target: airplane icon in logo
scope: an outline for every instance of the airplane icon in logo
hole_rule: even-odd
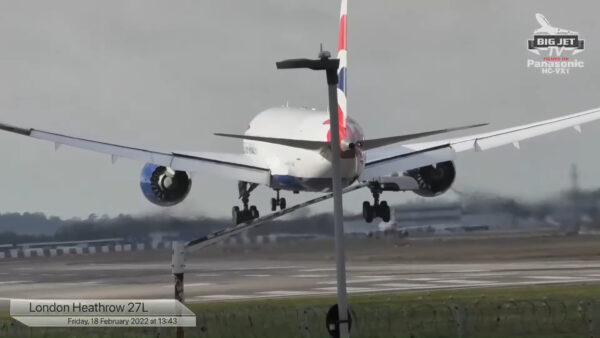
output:
[[[549,22],[543,14],[537,13],[536,18],[541,27],[534,31],[534,34],[538,34],[559,35],[578,35],[577,32],[561,28],[551,26]]]

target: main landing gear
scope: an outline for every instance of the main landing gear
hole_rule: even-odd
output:
[[[284,210],[286,207],[286,199],[284,198],[280,198],[280,191],[278,188],[276,191],[276,198],[272,198],[271,201],[271,210],[275,212],[278,206],[280,207],[280,210]]]
[[[238,183],[239,197],[243,203],[243,207],[242,211],[237,205],[232,208],[232,214],[233,224],[235,225],[255,219],[260,216],[257,207],[253,205],[248,208],[250,193],[259,185],[255,183],[251,183],[240,181]]]
[[[382,192],[383,191],[379,182],[372,182],[369,186],[374,199],[373,206],[367,201],[363,201],[363,217],[367,223],[371,223],[375,217],[379,217],[385,222],[389,222],[391,217],[391,213],[390,208],[387,202],[383,201],[379,202],[379,197]]]

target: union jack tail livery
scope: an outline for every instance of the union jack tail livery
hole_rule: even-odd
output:
[[[338,109],[340,128],[340,138],[343,139],[346,134],[347,101],[347,0],[341,0],[339,41],[338,52],[337,58],[340,60],[338,72],[339,82],[337,94],[338,104]]]

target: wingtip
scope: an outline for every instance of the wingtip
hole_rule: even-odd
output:
[[[32,129],[21,128],[19,127],[3,123],[0,123],[0,130],[4,130],[6,131],[15,133],[27,136],[30,136],[31,134]]]

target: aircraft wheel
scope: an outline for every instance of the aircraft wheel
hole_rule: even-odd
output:
[[[279,202],[280,210],[282,210],[286,209],[286,200],[285,198],[281,198]]]
[[[274,211],[277,209],[277,200],[275,198],[271,198],[271,210]]]
[[[391,218],[391,215],[390,208],[386,201],[382,201],[379,206],[378,211],[379,217],[381,217],[384,222],[389,222]]]
[[[374,212],[373,208],[368,201],[364,201],[363,204],[363,216],[364,220],[368,223],[371,223],[373,220]]]
[[[243,218],[241,214],[240,209],[238,206],[234,206],[232,209],[232,221],[234,225],[241,223],[242,219]]]
[[[259,218],[259,212],[256,206],[251,206],[249,210],[250,215],[249,219],[254,219]]]

